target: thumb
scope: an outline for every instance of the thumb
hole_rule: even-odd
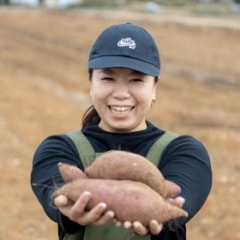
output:
[[[181,190],[181,189],[178,185],[171,181],[165,180],[165,183],[167,191],[167,198],[171,198],[179,194],[180,194]]]

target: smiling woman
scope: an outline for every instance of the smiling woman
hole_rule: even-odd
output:
[[[77,139],[80,144],[76,146],[69,134],[61,134],[47,137],[40,145],[34,155],[31,182],[37,183],[41,186],[50,186],[46,188],[38,188],[35,183],[33,190],[48,216],[58,224],[59,240],[94,240],[98,239],[111,240],[125,240],[129,239],[140,240],[162,240],[166,239],[177,240],[186,240],[186,224],[201,208],[206,200],[211,188],[212,180],[211,164],[207,150],[200,142],[191,136],[179,136],[170,141],[162,142],[166,135],[165,131],[153,125],[146,117],[156,97],[156,88],[160,74],[160,59],[158,49],[153,38],[143,27],[128,23],[111,26],[104,30],[94,43],[90,52],[88,64],[91,88],[90,92],[92,104],[83,116],[82,129],[77,132]],[[80,170],[85,170],[98,155],[111,150],[119,150],[114,152],[119,155],[119,151],[125,151],[134,153],[138,156],[144,157],[156,165],[156,171],[161,172],[164,178],[167,199],[165,199],[170,205],[179,208],[183,208],[186,217],[180,217],[164,223],[152,213],[146,224],[139,219],[121,222],[113,210],[108,208],[107,202],[115,201],[110,197],[106,202],[99,202],[90,208],[89,204],[94,197],[94,191],[79,193],[72,200],[63,194],[59,196],[53,194],[56,186],[62,186],[65,182],[58,169],[59,162],[77,166],[68,173],[69,185],[75,186],[76,181],[80,181]],[[135,208],[126,202],[118,200],[125,189],[115,191],[118,185],[114,185],[114,195],[117,199],[120,210],[128,211],[132,210],[138,212],[141,208],[138,204]],[[158,204],[156,212],[167,212],[169,211]],[[154,146],[161,150],[162,155],[158,150],[154,160],[152,159]],[[141,174],[141,171],[136,171],[136,174]],[[131,157],[126,160],[132,162]],[[114,169],[107,169],[107,171],[114,171]],[[143,199],[139,196],[139,203]],[[148,201],[144,201],[145,208]],[[87,151],[91,148],[92,152]]]
[[[130,132],[142,130],[146,128],[146,124],[145,117],[151,106],[152,102],[155,98],[156,84],[153,76],[146,75],[137,71],[125,68],[107,68],[105,69],[94,69],[91,80],[91,89],[90,93],[92,101],[100,120],[99,125],[102,129],[112,132]]]

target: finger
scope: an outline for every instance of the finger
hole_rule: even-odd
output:
[[[86,191],[81,195],[75,203],[71,201],[65,196],[61,195],[55,198],[54,201],[55,204],[62,214],[66,216],[73,221],[74,221],[78,222],[78,220],[84,215],[86,207],[91,196],[91,194],[90,193]],[[81,224],[83,222],[79,222]]]
[[[176,199],[170,198],[168,199],[169,203],[171,203],[173,205],[181,208],[184,204],[185,203],[185,199],[183,197],[179,196],[179,197],[174,198]]]
[[[180,194],[181,190],[180,186],[179,186],[173,182],[171,181],[165,180],[165,183],[167,191],[167,198],[171,198],[179,194]]]
[[[89,201],[91,197],[91,193],[86,191],[84,192],[83,192],[74,204],[71,209],[70,215],[70,219],[72,220],[76,220],[85,213],[85,210]]]
[[[55,206],[59,208],[62,207],[66,206],[68,204],[68,200],[66,196],[62,195],[60,195],[54,199],[54,202]]]
[[[118,227],[122,226],[122,223],[120,222],[116,222],[116,227]]]
[[[120,227],[123,226],[124,227],[123,223],[119,221],[115,218],[112,219],[112,220],[115,224],[116,227]]]
[[[95,222],[96,225],[102,225],[113,219],[115,215],[113,211],[108,211],[103,214],[105,215],[103,215],[96,221]]]
[[[146,235],[148,231],[148,229],[139,222],[138,221],[134,221],[136,222],[133,222],[133,228],[136,233],[140,235]]]
[[[119,221],[115,218],[112,219],[112,220],[115,224],[116,227],[119,227],[123,225],[122,222]]]
[[[150,223],[149,228],[150,228],[150,232],[155,235],[159,234],[161,232],[163,225],[158,223],[156,220],[152,220]]]
[[[87,212],[85,212],[84,216],[82,216],[81,220],[84,225],[87,225],[88,224],[97,222],[104,213],[106,211],[107,205],[104,203],[100,203],[97,205],[89,211]]]
[[[62,195],[59,196],[54,199],[54,203],[55,205],[63,215],[68,216],[70,211],[71,211],[71,208],[73,204],[73,202],[69,200],[66,196]]]
[[[123,223],[123,227],[127,229],[131,229],[132,227],[132,223],[130,221],[126,221]]]

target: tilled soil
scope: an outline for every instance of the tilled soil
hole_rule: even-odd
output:
[[[157,100],[148,118],[161,128],[192,135],[201,140],[208,149],[211,156],[213,169],[213,187],[208,200],[201,211],[196,215],[188,225],[188,239],[201,240],[209,239],[224,240],[233,240],[240,239],[239,221],[240,209],[238,205],[240,197],[238,190],[240,186],[240,155],[239,151],[240,141],[240,93],[240,43],[239,22],[225,19],[205,19],[182,16],[139,14],[134,14],[129,12],[73,10],[63,11],[58,10],[11,8],[0,8],[0,151],[1,155],[0,160],[0,210],[1,216],[0,239],[29,240],[42,240],[57,239],[56,225],[44,215],[44,213],[32,192],[29,182],[32,156],[39,143],[50,134],[60,133],[81,128],[81,115],[90,103],[89,96],[89,85],[87,73],[87,59],[90,48],[97,35],[108,25],[121,22],[133,22],[143,25],[153,34],[161,51],[162,63],[161,80],[158,89]]]

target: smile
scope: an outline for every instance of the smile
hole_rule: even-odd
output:
[[[125,114],[129,112],[134,108],[130,106],[109,106],[110,109],[113,113],[118,114]]]

